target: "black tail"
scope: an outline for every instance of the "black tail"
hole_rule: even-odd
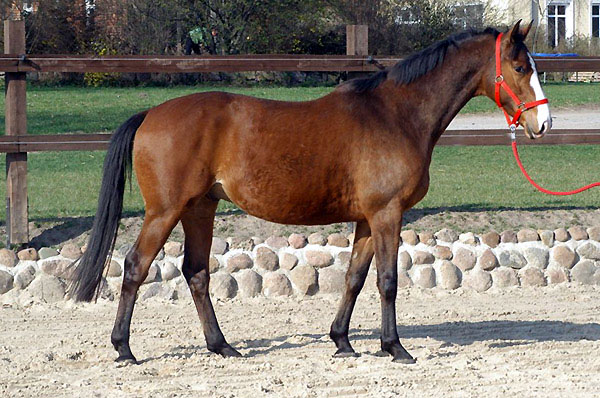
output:
[[[98,202],[98,206],[86,251],[79,260],[73,276],[73,281],[70,287],[70,295],[77,301],[90,301],[94,299],[99,289],[104,268],[109,262],[116,240],[122,209],[124,192],[127,175],[131,168],[132,152],[135,133],[142,123],[146,115],[146,111],[131,117],[115,131],[111,139],[107,153],[104,161],[102,182]]]

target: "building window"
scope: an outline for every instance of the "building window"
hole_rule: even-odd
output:
[[[548,31],[548,43],[551,47],[555,47],[566,38],[566,10],[567,6],[564,4],[552,4],[548,5],[547,14],[548,21],[547,25]]]
[[[593,4],[592,7],[592,37],[600,38],[600,4]]]

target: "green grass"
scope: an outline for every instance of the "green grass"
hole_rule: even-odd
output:
[[[308,100],[320,97],[330,92],[334,87],[296,87],[292,88],[282,87],[217,87],[203,86],[189,87],[185,86],[167,87],[92,88],[70,86],[64,87],[43,87],[30,85],[27,92],[28,114],[28,133],[33,134],[52,134],[68,132],[83,132],[87,133],[112,131],[133,114],[161,103],[172,98],[203,91],[220,90],[279,100]],[[587,104],[600,104],[600,84],[549,84],[544,87],[552,106],[566,107]],[[498,111],[492,100],[480,97],[471,100],[461,112],[466,113],[491,112]],[[4,135],[4,112],[0,112],[0,132]],[[4,109],[4,96],[0,100],[0,107]]]
[[[431,181],[429,193],[417,207],[426,208],[471,211],[519,208],[526,209],[563,208],[600,208],[600,188],[573,197],[555,197],[542,194],[534,190],[523,177],[514,162],[509,145],[496,147],[439,147],[435,149],[431,170]],[[88,152],[32,153],[29,157],[29,200],[30,216],[31,220],[81,216],[91,216],[95,213],[104,151]],[[575,146],[523,146],[520,150],[522,159],[533,178],[546,188],[560,190],[572,189],[599,179],[597,166],[600,162],[600,152],[596,146],[579,145]],[[144,206],[135,181],[131,194],[126,194],[125,211],[129,213],[141,212]],[[0,195],[4,196],[5,184],[0,183]],[[222,202],[221,210],[232,207]],[[2,220],[5,212],[0,212]],[[2,158],[0,167],[4,167]]]
[[[504,208],[534,209],[575,207],[584,208],[600,208],[600,188],[572,197],[554,197],[539,193],[527,183],[515,164],[510,148],[507,144],[500,147],[436,147],[431,168],[431,187],[427,196],[417,207],[424,208],[445,208],[451,210],[490,210]],[[93,132],[113,129],[134,113],[170,98],[211,88],[186,87],[164,88],[80,88],[76,87],[54,88],[33,87],[28,92],[28,115],[29,131],[36,134],[80,131]],[[92,216],[95,212],[104,152],[82,152],[30,153],[28,162],[29,206],[31,221],[67,217]],[[528,146],[520,149],[522,159],[533,178],[546,188],[560,190],[572,189],[599,179],[600,152],[597,146]],[[559,84],[546,86],[547,93],[554,105],[565,106],[600,103],[600,86],[585,84]],[[255,88],[218,88],[223,90],[276,99],[305,100],[325,95],[332,88],[275,88],[259,87]],[[132,193],[125,196],[125,211],[131,213],[141,212],[144,206],[135,181]],[[466,112],[495,111],[495,105],[489,100],[478,99],[467,104]],[[5,196],[5,179],[0,182],[0,197]],[[0,211],[0,220],[4,221],[5,213]],[[232,207],[228,204],[223,204],[221,210]],[[0,161],[0,167],[4,168],[4,156]]]

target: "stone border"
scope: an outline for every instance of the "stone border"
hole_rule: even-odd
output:
[[[491,288],[506,288],[518,286],[542,286],[570,282],[600,285],[600,228],[572,227],[553,231],[526,229],[518,231],[491,232],[481,235],[470,233],[459,234],[449,229],[442,229],[436,233],[403,231],[398,263],[398,283],[400,288],[410,287],[452,289],[463,288],[483,292]],[[287,296],[304,296],[342,292],[351,254],[350,242],[354,236],[337,233],[325,237],[317,233],[307,236],[292,233],[288,238],[272,236],[264,241],[256,237],[248,240],[214,238],[209,265],[211,276],[210,293],[214,298],[222,299],[263,295],[268,297]],[[9,298],[22,296],[47,302],[55,302],[65,299],[65,288],[70,276],[70,265],[85,249],[72,244],[65,244],[59,252],[51,248],[27,249],[15,253],[6,249],[0,249],[0,297]],[[157,297],[171,300],[190,293],[180,271],[183,260],[183,248],[180,242],[168,242],[152,265],[140,293],[142,299]],[[131,246],[126,245],[114,251],[114,257],[106,273],[100,297],[113,300],[119,290],[122,276],[123,258]],[[371,267],[368,279],[375,279],[375,267]]]

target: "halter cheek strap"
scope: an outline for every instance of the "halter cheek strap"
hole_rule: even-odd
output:
[[[513,134],[516,129],[519,125],[519,119],[522,113],[525,111],[543,104],[549,103],[547,98],[526,103],[522,102],[507,84],[502,73],[501,62],[501,40],[504,33],[500,33],[497,38],[496,43],[495,59],[496,63],[495,92],[495,99],[497,106],[503,110],[510,129]],[[517,110],[512,118],[510,116],[502,104],[500,98],[500,88],[504,89],[517,105]]]

